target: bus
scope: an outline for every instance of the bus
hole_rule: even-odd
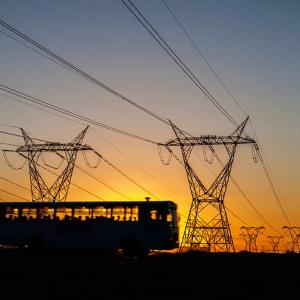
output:
[[[106,201],[38,202],[0,202],[0,245],[27,247],[31,249],[56,248],[118,250],[127,255],[139,255],[143,253],[147,253],[151,250],[171,250],[178,247],[178,236],[177,205],[171,201],[147,201]]]

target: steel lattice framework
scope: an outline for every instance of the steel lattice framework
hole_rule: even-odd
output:
[[[279,246],[280,240],[284,237],[282,236],[268,236],[269,239],[271,244],[272,252],[275,253],[279,253]]]
[[[299,226],[283,226],[283,231],[287,234],[289,235],[290,239],[290,246],[288,250],[289,251],[297,252],[299,253],[300,251],[299,246],[300,228]]]
[[[28,160],[30,180],[31,185],[32,201],[36,202],[41,201],[47,201],[60,202],[66,200],[71,180],[78,151],[82,151],[93,150],[89,145],[81,145],[88,128],[88,125],[80,134],[69,143],[64,143],[46,142],[42,144],[36,144],[31,137],[27,134],[25,130],[21,129],[24,139],[25,145],[17,148],[16,152]],[[49,188],[38,169],[39,164],[39,160],[43,152],[54,152],[66,160],[67,164],[66,166],[50,187]],[[64,155],[60,154],[64,152]]]
[[[256,242],[259,234],[263,229],[266,229],[262,226],[255,227],[251,226],[243,226],[240,228],[242,232],[241,235],[244,239],[246,246],[246,250],[250,252],[257,252],[257,246]]]
[[[171,122],[170,123],[176,136],[176,138],[164,144],[167,149],[171,147],[180,147],[192,197],[192,202],[189,213],[182,240],[179,249],[180,252],[185,251],[206,250],[214,252],[234,252],[235,250],[227,215],[224,204],[224,200],[236,151],[237,145],[242,144],[254,144],[256,147],[256,142],[250,137],[243,134],[248,118],[240,125],[228,136],[205,135],[197,137],[190,137]],[[213,154],[215,152],[212,146],[220,145],[224,145],[229,157],[228,162],[224,165],[222,170],[208,189],[200,179],[190,164],[189,161],[193,148],[199,146],[209,147]],[[208,210],[210,213],[210,218],[205,217]]]

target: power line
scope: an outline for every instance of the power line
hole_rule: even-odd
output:
[[[269,226],[269,222],[265,222],[265,218],[262,218],[262,216],[254,205],[243,191],[239,184],[235,181],[232,175],[231,174],[230,178],[239,191],[240,192],[247,202],[258,216]],[[239,217],[235,215],[232,211],[229,210],[227,206],[226,205],[226,209],[228,209],[231,214],[237,218],[243,223],[248,226],[248,224],[243,220]],[[225,166],[219,157],[216,152],[214,154],[221,165],[223,167]],[[209,172],[214,175],[217,175],[206,165],[208,164],[204,164],[204,165]],[[239,200],[230,190],[228,191],[235,199],[239,201]],[[250,208],[243,205],[243,207],[253,213],[254,212],[249,209]],[[275,228],[271,226],[272,229],[276,231],[276,229]]]
[[[91,129],[95,134],[98,138],[99,137],[107,143],[120,154],[124,157],[145,174],[147,175],[158,183],[162,186],[167,190],[173,194],[177,197],[180,198],[179,195],[178,195],[166,185],[155,177],[149,172],[138,164],[132,159],[123,152],[117,147],[101,135],[93,128],[91,126]]]
[[[274,181],[272,180],[272,176],[271,169],[268,163],[262,150],[262,146],[259,139],[253,124],[250,119],[250,124],[252,128],[253,132],[258,144],[260,150],[259,153],[259,159],[261,163],[268,182],[270,186],[274,196],[285,218],[290,225],[290,223],[289,218],[288,218],[286,213],[283,208],[280,198],[280,197],[276,190],[276,185]],[[279,193],[279,189],[277,185],[277,189]]]
[[[155,199],[159,200],[159,197],[158,197],[149,191],[141,185],[136,181],[132,179],[132,178],[122,171],[109,161],[101,155],[95,151],[94,150],[95,154],[100,155],[105,162],[116,171],[122,175],[137,186],[148,194],[155,198]]]
[[[234,179],[233,179],[231,175],[230,178],[233,183],[237,188],[240,192],[244,198],[256,213],[264,222],[266,224],[276,232],[279,233],[279,231],[270,224],[262,215],[253,204],[249,199],[246,194],[242,191],[240,187]]]
[[[144,112],[167,125],[169,124],[167,120],[155,113],[143,107],[132,100],[123,95],[112,88],[101,82],[92,76],[82,70],[78,67],[74,65],[69,61],[63,58],[57,54],[51,51],[28,36],[18,30],[7,23],[0,19],[0,24],[4,27],[35,47],[46,53],[51,57],[62,64],[66,66],[68,70],[70,69],[80,76],[85,78],[89,81],[103,88],[114,95],[132,105],[138,109]],[[41,54],[38,50],[35,52]],[[48,55],[45,57],[49,59]]]
[[[291,227],[290,219],[289,221],[289,219],[282,205],[279,197],[276,191],[275,187],[273,183],[270,175],[267,168],[263,158],[262,155],[259,155],[259,158],[266,176],[272,191],[279,206],[286,220]]]
[[[19,134],[15,134],[10,132],[0,130],[0,134],[2,134],[18,137],[23,138],[23,136]],[[44,142],[48,142],[45,140],[37,139],[35,138],[31,138],[34,140]]]
[[[13,146],[18,147],[22,145],[13,144],[9,143],[0,142],[1,145]]]
[[[9,128],[19,129],[19,127],[11,125],[4,123],[3,124],[1,121],[0,126],[10,127]]]
[[[31,201],[21,196],[15,195],[17,194],[12,193],[0,188],[0,191],[6,193],[10,195],[21,199],[27,201]]]
[[[79,166],[77,165],[75,165],[75,167],[84,173],[88,176],[92,178],[96,181],[100,183],[106,187],[113,191],[122,197],[128,200],[133,200],[127,197],[129,196],[127,196],[119,191],[119,190],[116,189],[106,183],[102,181],[98,178],[92,175]]]
[[[99,122],[89,118],[83,116],[72,112],[55,105],[53,105],[45,101],[13,89],[2,84],[0,84],[0,90],[4,91],[8,93],[39,105],[63,114],[73,117],[73,118],[78,119],[105,129],[116,132],[129,137],[137,139],[154,144],[158,143],[154,141],[143,137],[138,136],[134,134],[130,133],[124,131],[110,126]]]
[[[46,55],[42,52],[41,52],[27,44],[7,33],[2,30],[0,30],[0,33],[22,45],[33,51],[54,63],[79,76],[83,78],[84,78],[83,76],[77,73],[68,67],[52,58],[51,57]]]
[[[91,195],[96,198],[102,200],[100,201],[105,201],[104,199],[97,195],[80,186],[79,185],[74,183],[75,182],[70,182],[70,184],[83,191]],[[38,165],[42,168],[52,174],[57,176],[59,175],[54,172],[41,165]]]
[[[91,192],[90,192],[84,188],[78,185],[71,181],[70,184],[87,193],[98,199],[99,199],[103,201],[105,201],[104,199],[97,195]],[[45,167],[40,164],[37,163],[38,166],[45,170],[53,175],[58,176],[58,174],[53,171],[48,169],[48,168]],[[20,153],[18,153],[22,156],[27,159],[28,158],[24,155]]]
[[[9,182],[9,183],[19,187],[20,188],[21,188],[27,191],[30,191],[30,189],[26,188],[26,187],[16,183],[12,181],[1,176],[0,175],[0,179],[5,180],[3,181]]]
[[[223,87],[230,96],[239,107],[242,112],[247,116],[248,115],[247,113],[239,102],[234,96],[230,90],[225,84],[221,77],[209,62],[203,53],[193,40],[191,36],[175,14],[173,10],[170,7],[165,0],[161,0],[162,4],[163,3],[174,19],[175,21],[182,30],[190,42],[204,61]]]
[[[244,198],[256,213],[265,223],[266,224],[276,232],[278,233],[278,230],[273,227],[261,214],[249,199],[245,193],[243,191],[239,185],[233,177],[234,176],[230,175],[230,178],[233,183],[237,188]],[[210,148],[216,158],[220,164],[220,165],[224,167],[224,164],[213,148]]]
[[[72,185],[81,190],[89,194],[94,197],[103,201],[107,201],[97,195],[78,185],[72,182],[71,181],[71,185]],[[37,165],[53,175],[58,176],[56,173],[39,164]],[[28,190],[30,190],[25,187],[23,187],[24,189]],[[21,186],[15,183],[13,184],[20,186],[21,188]],[[2,178],[3,179],[7,181],[9,180]],[[25,200],[28,201],[30,200]],[[25,156],[24,157],[25,159]]]
[[[43,111],[56,116],[64,119],[69,120],[78,124],[83,125],[87,125],[84,123],[80,122],[75,119],[73,119],[69,118],[64,115],[61,115],[52,111],[47,110],[41,107],[39,107],[30,103],[28,103],[19,99],[10,96],[2,93],[0,93],[1,96],[3,96],[8,99],[26,105],[30,107],[32,107],[41,111]],[[16,127],[16,128],[20,129],[17,127]]]
[[[236,126],[238,125],[237,123],[224,108],[217,100],[207,89],[204,85],[187,66],[183,61],[167,43],[158,32],[150,23],[136,6],[129,0],[127,1],[121,0],[126,7],[141,24],[149,33],[156,41],[169,56],[189,78],[203,93],[212,104],[227,118],[230,122]]]
[[[229,210],[230,215],[231,214],[240,221],[247,226],[250,226],[246,223],[248,222],[246,222],[242,219],[230,209],[226,206],[227,207],[225,207],[228,212]]]

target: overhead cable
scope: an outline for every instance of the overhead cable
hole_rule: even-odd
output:
[[[63,58],[57,54],[51,51],[44,46],[37,42],[27,35],[26,35],[4,21],[0,19],[0,24],[5,28],[20,37],[24,40],[45,53],[57,61],[64,65],[69,69],[73,71],[80,76],[85,78],[89,81],[103,88],[114,95],[132,105],[138,109],[144,112],[167,125],[169,124],[167,120],[155,113],[149,110],[138,104],[134,101],[123,95],[107,85],[85,72],[78,67],[73,64],[69,61]],[[48,56],[45,57],[49,58]],[[41,52],[36,52],[39,53]]]
[[[224,108],[218,101],[208,90],[204,85],[183,61],[168,44],[162,37],[154,27],[134,4],[131,0],[127,0],[129,1],[121,0],[126,7],[133,15],[142,25],[157,42],[162,48],[169,56],[189,78],[203,93],[212,104],[227,118],[230,122],[236,126],[238,125],[236,121],[233,118]]]
[[[0,84],[0,90],[4,91],[8,93],[39,105],[55,111],[72,117],[96,126],[112,131],[137,139],[154,144],[158,144],[155,141],[142,137],[136,135],[110,126],[99,122],[81,115],[74,113],[73,112],[60,107],[56,105],[53,105],[45,101],[29,95],[21,92],[9,87],[2,84]]]

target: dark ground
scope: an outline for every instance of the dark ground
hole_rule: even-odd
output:
[[[288,298],[299,299],[300,285],[300,255],[294,254],[252,254],[248,253],[228,254],[191,253],[187,254],[165,254],[151,255],[145,258],[123,258],[116,255],[106,255],[93,252],[61,252],[33,253],[28,251],[12,250],[0,250],[0,299],[144,299],[230,299],[290,299]]]

